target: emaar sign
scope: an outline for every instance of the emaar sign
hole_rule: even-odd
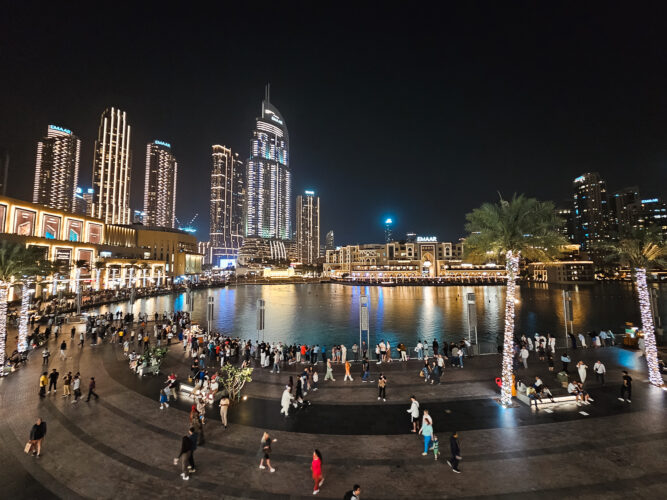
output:
[[[418,236],[415,240],[419,243],[432,243],[437,242],[437,237],[435,236],[428,236],[424,237],[422,236]]]

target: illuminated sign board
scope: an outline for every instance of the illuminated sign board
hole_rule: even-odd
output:
[[[278,124],[283,125],[283,121],[278,118],[278,117],[273,114],[271,116],[271,120],[278,123]]]
[[[658,198],[653,198],[651,199],[646,199],[640,201],[643,203],[656,203],[658,202]]]
[[[314,191],[306,190],[305,193],[307,195],[313,196],[315,194]]]
[[[417,236],[416,241],[419,243],[427,243],[437,242],[437,237],[435,236]]]
[[[172,146],[168,143],[163,141],[157,140],[156,141],[155,139],[154,144],[164,146],[168,148],[169,148]]]
[[[72,134],[71,130],[58,126],[54,125],[49,125],[49,129],[50,129],[62,132],[67,134],[70,135]]]
[[[580,176],[580,177],[575,178],[574,182],[577,183],[584,182],[585,178],[584,176]]]

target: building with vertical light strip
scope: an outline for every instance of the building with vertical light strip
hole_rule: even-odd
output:
[[[582,174],[573,181],[573,202],[575,230],[575,242],[580,244],[583,250],[590,250],[600,243],[608,239],[609,217],[607,206],[607,194],[605,182],[597,172]]]
[[[303,264],[315,264],[320,255],[320,208],[319,197],[316,197],[314,191],[305,191],[303,195],[298,195],[296,201],[296,231],[297,251],[298,257]]]
[[[81,141],[69,129],[49,124],[46,137],[38,142],[33,197],[33,203],[41,204],[51,208],[70,212],[74,210],[78,177]]]
[[[269,86],[267,85],[262,107],[261,117],[256,118],[256,126],[252,136],[250,157],[247,162],[246,177],[246,185],[245,236],[286,240],[292,238],[291,209],[291,174],[289,166],[289,138],[285,121],[277,108],[270,103]]]
[[[215,267],[225,268],[237,260],[240,247],[242,246],[244,232],[243,221],[245,192],[244,187],[244,165],[237,153],[233,153],[231,149],[220,145],[213,145],[212,151],[211,193],[210,216],[210,243],[206,248],[206,262],[211,264]]]
[[[178,166],[169,143],[162,141],[156,140],[147,145],[146,156],[145,184],[143,218],[142,223],[147,226],[154,226],[171,228],[175,227],[177,175]]]
[[[100,219],[109,224],[127,224],[131,223],[130,204],[130,181],[131,177],[130,138],[130,127],[127,121],[126,113],[115,108],[108,108],[102,113],[97,139],[95,145],[93,172],[93,186],[95,193],[93,209],[93,216]]]

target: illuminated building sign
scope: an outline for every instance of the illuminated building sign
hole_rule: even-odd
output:
[[[70,248],[56,248],[55,251],[54,256],[54,260],[59,261],[64,261],[69,262],[71,261],[72,249]]]
[[[577,183],[584,182],[585,178],[584,176],[580,176],[580,177],[575,178],[574,182]]]
[[[58,126],[54,125],[49,125],[49,128],[53,130],[59,131],[67,134],[70,135],[72,134],[71,130]]]
[[[417,236],[416,240],[418,243],[437,242],[437,237],[435,236]]]
[[[164,146],[170,148],[170,143],[164,142],[159,140],[155,140],[154,143],[154,144]]]
[[[392,222],[393,222],[391,218],[387,218],[389,219],[386,219],[385,224],[392,224]]]
[[[307,190],[305,192],[306,195],[314,196],[315,192],[314,194],[314,191],[311,191]]]
[[[650,199],[646,199],[640,201],[643,203],[657,203],[658,201],[658,199],[657,198],[654,198]]]
[[[283,125],[283,121],[279,119],[276,115],[272,114],[271,116],[271,120],[278,123],[278,124]]]

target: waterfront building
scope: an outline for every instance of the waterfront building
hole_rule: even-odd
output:
[[[177,186],[178,164],[171,150],[171,145],[165,141],[156,140],[147,144],[145,173],[144,204],[141,221],[144,225],[171,228],[175,228],[176,198]]]
[[[649,198],[640,200],[630,205],[629,210],[633,224],[632,228],[641,230],[653,228],[667,238],[667,204],[658,198]]]
[[[97,138],[95,145],[93,172],[93,184],[95,195],[92,215],[108,224],[130,224],[130,180],[131,176],[130,153],[130,129],[125,112],[112,107],[107,109],[102,113]]]
[[[206,261],[215,267],[225,268],[234,264],[243,241],[244,230],[243,223],[245,193],[244,180],[244,166],[237,153],[233,153],[231,149],[220,145],[213,145],[212,151],[211,191],[210,212],[210,244],[206,249]]]
[[[609,227],[608,220],[607,197],[606,185],[597,172],[582,174],[573,181],[573,203],[575,230],[575,242],[580,244],[583,250],[590,251],[596,244],[607,240]]]
[[[298,195],[296,202],[296,230],[297,258],[304,264],[312,264],[316,263],[320,252],[320,200],[313,191],[306,190],[303,195]]]
[[[277,108],[270,103],[269,87],[267,84],[265,96],[262,105],[261,116],[257,118],[251,141],[250,156],[247,162],[246,176],[245,225],[244,232],[245,236],[285,240],[292,239],[291,206],[291,173],[289,165],[289,137],[285,121]]]
[[[553,262],[534,262],[528,264],[528,276],[531,281],[558,284],[567,284],[571,283],[580,284],[591,284],[595,282],[594,271],[594,265],[593,261],[557,261]]]
[[[324,251],[330,250],[334,250],[335,248],[335,237],[334,232],[335,231],[331,230],[326,233],[325,240],[325,246]],[[324,252],[323,255],[325,255]]]
[[[617,235],[633,228],[637,221],[636,214],[633,209],[640,200],[639,191],[637,186],[631,186],[615,192],[610,196],[608,201],[609,215],[609,227],[611,232]]]
[[[33,202],[52,208],[72,212],[75,208],[75,201],[78,178],[81,140],[68,129],[55,125],[48,125],[47,136],[38,142],[33,195]]]
[[[298,260],[296,241],[290,240],[272,239],[253,237],[245,237],[238,255],[238,265],[244,267],[267,267],[264,265],[279,266],[283,266],[290,262]]]
[[[556,210],[558,217],[559,215],[560,221],[559,231],[565,239],[571,242],[574,242],[576,238],[575,231],[573,212],[572,208],[561,208]]]

